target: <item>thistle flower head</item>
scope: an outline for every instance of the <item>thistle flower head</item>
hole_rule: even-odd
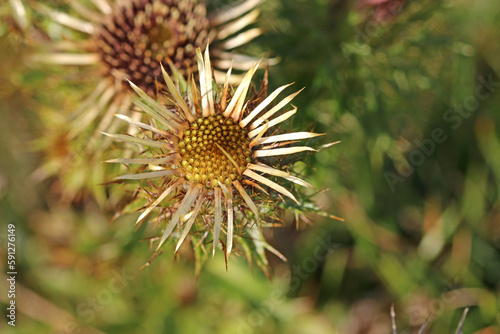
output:
[[[95,38],[98,53],[102,62],[106,65],[106,73],[111,76],[127,78],[133,81],[143,90],[152,95],[156,93],[155,79],[162,77],[159,62],[169,58],[184,76],[196,72],[196,62],[195,49],[206,45],[208,40],[215,40],[216,32],[207,16],[205,5],[192,0],[146,1],[135,0],[115,7],[96,31]]]
[[[95,187],[89,188],[89,183],[93,185],[104,182],[102,168],[97,167],[103,155],[109,153],[110,142],[100,136],[100,132],[116,132],[122,124],[112,116],[119,110],[132,117],[133,111],[129,97],[130,89],[127,80],[134,82],[140,89],[153,98],[161,98],[164,87],[159,61],[165,61],[170,65],[164,69],[170,74],[172,68],[187,78],[193,73],[198,78],[198,71],[195,48],[205,48],[210,41],[215,77],[224,77],[224,73],[232,64],[234,69],[248,70],[256,59],[229,51],[247,43],[261,33],[260,29],[251,27],[260,13],[256,7],[261,0],[244,1],[231,7],[226,7],[209,14],[203,2],[195,0],[133,0],[129,1],[97,0],[86,2],[69,0],[69,12],[54,10],[40,3],[36,4],[37,8],[48,15],[52,21],[76,31],[76,33],[65,33],[64,40],[47,42],[41,52],[33,56],[32,60],[45,64],[82,66],[82,84],[91,83],[94,89],[71,113],[60,132],[64,132],[67,142],[74,145],[71,151],[83,155],[84,165],[74,161],[77,157],[64,157],[71,163],[61,164],[53,161],[48,153],[46,165],[61,167],[40,170],[40,178],[67,175],[64,179],[76,180],[79,184],[63,185],[69,199],[89,189],[97,197]],[[45,150],[50,152],[57,143],[47,143]],[[109,201],[100,194],[98,201],[102,204]],[[57,118],[61,117],[61,109],[53,111]],[[116,194],[110,202],[119,201]],[[63,89],[69,89],[66,83]]]
[[[320,134],[305,132],[269,135],[271,129],[296,113],[297,108],[282,113],[282,109],[301,91],[288,95],[272,108],[271,104],[288,85],[280,87],[264,99],[247,99],[252,78],[259,64],[255,64],[246,74],[235,91],[227,83],[231,74],[229,70],[225,86],[218,86],[213,80],[208,48],[204,55],[197,49],[197,62],[200,75],[199,90],[193,81],[186,92],[181,92],[164,69],[163,73],[169,96],[173,103],[171,107],[162,106],[133,83],[130,84],[139,96],[133,100],[148,117],[150,123],[143,123],[122,115],[118,117],[142,129],[142,134],[137,136],[106,134],[116,140],[140,145],[147,156],[139,159],[115,159],[108,162],[130,164],[140,164],[139,173],[123,175],[117,179],[137,179],[157,181],[157,189],[148,189],[146,193],[155,194],[138,219],[139,223],[156,208],[160,207],[160,218],[168,211],[172,210],[159,244],[158,248],[170,237],[175,234],[177,241],[176,252],[198,220],[202,227],[212,229],[214,253],[222,230],[227,234],[226,255],[231,253],[235,231],[241,231],[249,217],[254,222],[259,222],[259,195],[255,190],[267,192],[266,188],[297,202],[295,196],[287,189],[270,178],[274,177],[283,178],[300,185],[312,188],[310,184],[289,173],[266,164],[267,157],[281,157],[300,152],[315,150],[306,146],[289,146],[299,140],[316,137]],[[225,204],[225,213],[223,214],[223,200]],[[166,208],[162,203],[170,203]]]
[[[198,47],[205,48],[209,41],[212,45],[212,57],[216,59],[214,66],[226,71],[234,58],[235,68],[248,69],[253,58],[236,54],[231,56],[226,50],[235,48],[250,41],[262,32],[257,28],[244,30],[255,21],[259,13],[255,7],[261,0],[246,1],[234,6],[223,9],[211,15],[207,14],[205,4],[197,0],[135,0],[111,3],[106,0],[94,0],[97,11],[87,7],[75,1],[70,2],[72,6],[83,18],[77,17],[40,5],[43,11],[47,13],[54,21],[88,35],[87,40],[58,43],[54,42],[51,46],[54,52],[36,55],[35,60],[51,63],[67,65],[100,65],[102,78],[121,83],[128,79],[150,95],[155,95],[158,90],[155,85],[156,81],[161,82],[161,72],[159,62],[165,60],[171,61],[183,75],[188,75],[197,71],[195,51]],[[100,87],[101,95],[106,87]]]

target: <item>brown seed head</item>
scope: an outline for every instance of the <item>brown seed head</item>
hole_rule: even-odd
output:
[[[124,6],[119,6],[115,8],[107,21],[98,30],[96,38],[99,53],[110,75],[124,77],[134,82],[143,90],[150,95],[156,95],[156,81],[160,82],[161,72],[159,62],[166,59],[171,61],[185,77],[196,71],[196,48],[200,47],[204,48],[208,40],[213,38],[214,33],[210,28],[210,23],[207,17],[205,5],[192,0],[161,0],[145,1],[135,0]]]

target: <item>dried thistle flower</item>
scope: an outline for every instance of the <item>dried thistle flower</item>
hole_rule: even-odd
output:
[[[261,33],[260,28],[250,28],[260,14],[257,6],[262,0],[245,1],[208,15],[204,3],[196,0],[136,0],[128,1],[92,0],[92,5],[87,6],[78,1],[70,0],[69,5],[78,17],[37,4],[38,8],[49,16],[51,20],[78,32],[65,35],[66,40],[45,44],[46,50],[35,55],[33,60],[46,64],[84,66],[87,76],[83,82],[95,82],[94,89],[73,112],[67,121],[61,123],[63,128],[51,128],[47,138],[52,137],[51,132],[57,132],[57,138],[65,138],[56,142],[48,140],[43,151],[47,152],[45,165],[36,174],[40,180],[55,174],[63,180],[63,194],[69,201],[78,196],[80,191],[91,190],[101,204],[105,196],[95,186],[104,181],[102,166],[97,166],[109,145],[109,141],[103,141],[99,131],[117,132],[121,123],[114,120],[113,113],[120,112],[132,116],[133,112],[129,97],[130,90],[125,80],[130,80],[152,97],[161,98],[160,92],[166,88],[162,84],[159,60],[165,60],[174,66],[165,69],[171,74],[170,69],[175,67],[181,74],[187,77],[197,72],[195,50],[199,47],[204,48],[210,40],[212,46],[211,56],[214,60],[215,75],[222,78],[234,59],[233,69],[247,70],[257,60],[248,56],[227,52],[250,41]],[[54,152],[71,152],[69,156],[53,156]],[[68,149],[60,150],[61,143],[67,143]],[[54,123],[49,119],[46,123]]]
[[[261,96],[247,98],[253,76],[260,63],[255,64],[246,74],[235,91],[228,83],[231,73],[229,69],[224,86],[218,86],[213,80],[208,48],[204,55],[197,49],[197,60],[200,77],[200,93],[194,82],[179,84],[187,87],[185,91],[179,89],[164,69],[164,78],[173,106],[164,107],[131,82],[131,86],[139,95],[132,100],[146,114],[149,123],[141,123],[121,114],[117,117],[141,129],[142,133],[136,136],[104,133],[115,140],[139,145],[143,150],[145,156],[137,159],[120,158],[107,161],[111,163],[140,164],[139,172],[120,176],[118,180],[145,180],[143,190],[149,197],[149,201],[136,223],[142,222],[155,208],[161,209],[156,221],[162,223],[165,217],[170,216],[157,247],[157,252],[167,239],[173,235],[177,237],[176,252],[197,222],[203,231],[212,230],[214,255],[221,231],[225,230],[227,237],[225,248],[226,258],[232,252],[234,232],[244,229],[248,221],[259,222],[261,193],[267,193],[267,189],[284,196],[298,203],[296,197],[287,189],[269,178],[278,177],[314,189],[310,184],[284,170],[281,170],[265,163],[275,164],[281,158],[295,153],[315,150],[306,146],[289,146],[299,140],[317,137],[318,133],[302,132],[269,135],[271,129],[296,113],[296,107],[275,117],[300,91],[287,96],[274,106],[269,106],[282,91],[290,85],[281,86],[265,98]],[[223,215],[223,200],[225,204],[225,214]]]
[[[82,15],[84,19],[74,17],[68,14],[55,11],[44,6],[42,8],[54,21],[88,35],[88,39],[83,41],[52,43],[55,52],[37,55],[35,59],[44,62],[65,65],[100,65],[102,80],[93,93],[95,103],[100,96],[107,95],[109,100],[123,91],[121,86],[125,79],[131,80],[150,95],[155,96],[158,90],[155,83],[161,76],[159,61],[169,59],[184,76],[196,72],[195,49],[205,47],[210,40],[212,47],[212,57],[215,67],[226,71],[234,60],[233,68],[248,69],[253,58],[226,52],[250,41],[262,33],[259,28],[244,30],[258,18],[259,10],[254,8],[262,0],[254,0],[243,2],[236,6],[224,9],[208,17],[205,5],[197,0],[134,0],[126,2],[116,2],[113,6],[106,0],[93,0],[99,12],[94,11],[75,1],[69,1],[73,8]],[[217,75],[222,76],[222,72],[216,71]]]

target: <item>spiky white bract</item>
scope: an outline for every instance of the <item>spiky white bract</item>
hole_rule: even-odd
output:
[[[208,46],[203,55],[200,49],[196,50],[199,75],[199,87],[192,82],[182,85],[171,78],[167,72],[163,71],[164,78],[168,91],[167,97],[172,103],[164,106],[146,95],[140,88],[130,83],[138,96],[132,101],[140,107],[148,120],[147,124],[132,121],[122,114],[117,117],[140,128],[141,136],[105,134],[116,140],[139,146],[147,157],[132,159],[127,158],[107,160],[111,163],[141,164],[140,173],[123,175],[118,179],[149,179],[148,188],[152,181],[159,185],[156,190],[149,189],[147,193],[153,195],[137,220],[139,224],[154,211],[170,212],[157,247],[158,251],[167,239],[173,236],[178,240],[174,251],[178,250],[198,221],[202,229],[210,229],[213,237],[213,255],[219,243],[221,231],[225,233],[225,256],[229,256],[233,248],[233,238],[251,221],[258,225],[261,212],[259,199],[261,195],[254,188],[273,191],[300,204],[296,197],[277,180],[283,179],[305,187],[313,188],[310,184],[284,170],[269,165],[284,156],[314,149],[306,146],[289,146],[297,141],[316,137],[322,134],[299,132],[263,136],[291,116],[290,111],[282,111],[298,92],[284,98],[268,109],[271,104],[288,85],[280,87],[267,98],[255,97],[250,92],[252,78],[260,62],[254,64],[235,89],[227,83],[222,86],[217,85],[213,79]],[[180,90],[179,86],[185,86],[186,90]]]

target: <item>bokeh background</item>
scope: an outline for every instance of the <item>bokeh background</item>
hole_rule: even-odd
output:
[[[309,213],[297,228],[293,211],[283,217],[283,226],[268,233],[268,241],[288,258],[287,264],[269,253],[272,279],[237,255],[230,259],[228,271],[221,253],[198,270],[190,257],[177,260],[165,253],[144,270],[138,270],[151,256],[145,228],[135,229],[132,215],[110,221],[113,212],[102,210],[89,198],[67,205],[57,195],[57,178],[38,180],[35,174],[43,158],[37,148],[79,103],[82,87],[91,85],[77,69],[30,67],[25,59],[33,53],[34,43],[17,23],[7,2],[0,4],[0,238],[0,302],[1,308],[0,333],[391,333],[390,306],[394,303],[398,333],[416,333],[428,318],[426,333],[454,333],[465,306],[470,306],[463,333],[500,334],[500,140],[497,128],[500,124],[500,2],[449,0],[382,1],[372,0],[268,0],[263,2],[259,25],[267,31],[244,49],[257,57],[264,52],[281,60],[269,70],[270,90],[289,82],[306,89],[293,101],[300,111],[287,127],[328,133],[319,144],[342,140],[339,144],[304,158],[294,166],[322,191],[311,198],[326,213],[344,218],[344,223],[325,215]],[[17,264],[17,327],[7,326],[6,259],[7,224],[16,224]],[[232,1],[212,2],[213,8]],[[54,118],[54,110],[61,110],[60,119]],[[54,23],[47,31],[62,29]],[[28,18],[37,16],[28,9]],[[50,6],[66,6],[51,1]]]

